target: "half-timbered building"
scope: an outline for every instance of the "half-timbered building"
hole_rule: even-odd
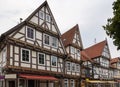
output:
[[[106,87],[111,87],[113,86],[115,82],[114,83],[113,77],[110,76],[111,75],[113,76],[113,73],[111,68],[110,67],[110,60],[111,58],[109,49],[108,44],[106,39],[105,41],[103,41],[92,46],[87,48],[84,50],[91,59],[92,61],[93,59],[96,63],[92,68],[93,72],[93,76],[92,81],[90,78],[89,82],[91,87],[99,87],[97,86],[101,87],[103,86]]]
[[[27,19],[8,31],[2,34],[0,38],[0,59],[1,75],[4,75],[5,77],[3,84],[3,87],[57,87],[62,87],[62,84],[64,72],[64,63],[63,61],[66,57],[66,52],[62,43],[61,36],[60,32],[54,18],[50,9],[47,2],[45,1],[42,5],[35,10]],[[76,73],[80,71],[79,64],[75,66],[77,66],[77,72],[76,72],[74,72],[74,76],[75,75],[79,73]],[[76,38],[74,38],[75,42],[77,37],[79,38],[78,34],[76,34]],[[78,60],[80,60],[80,58],[76,57],[74,57]],[[75,51],[80,53],[80,50]],[[73,81],[74,84],[74,80],[70,80]]]
[[[67,52],[68,57],[67,58],[65,61],[65,67],[64,71],[65,69],[64,82],[64,87],[80,87],[80,78],[81,80],[80,74],[81,70],[80,72],[80,66],[81,56],[80,52],[83,48],[80,34],[78,25],[75,25],[75,26],[63,34],[62,35],[62,40]]]
[[[112,58],[110,62],[113,69],[113,75],[115,80],[117,84],[115,85],[118,87],[120,86],[120,58],[118,57],[114,58]]]

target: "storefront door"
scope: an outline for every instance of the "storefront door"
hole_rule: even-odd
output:
[[[15,87],[15,81],[8,81],[8,87]]]
[[[33,80],[28,80],[28,87],[35,87],[35,81]]]

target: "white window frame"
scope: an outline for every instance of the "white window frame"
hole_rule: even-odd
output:
[[[23,62],[30,63],[30,57],[31,59],[30,54],[30,50],[29,49],[21,48],[21,61]],[[26,50],[29,51],[29,61],[23,61],[22,58],[23,60],[22,55],[22,50]]]
[[[71,54],[75,54],[75,48],[71,46],[70,48]]]
[[[45,65],[45,55],[44,53],[38,53],[38,64],[41,65]],[[40,64],[39,61],[39,54],[40,54],[44,55],[44,64]]]
[[[35,29],[32,28],[28,26],[26,26],[26,38],[31,40],[35,40]],[[28,37],[28,31],[27,33],[28,29],[29,28],[33,30],[33,38]]]
[[[51,66],[56,67],[57,67],[57,58],[56,56],[51,56]],[[56,60],[56,65],[54,65],[53,66],[52,61],[54,57]]]
[[[2,62],[6,62],[7,52],[6,48],[4,48],[2,52]]]
[[[51,36],[47,34],[44,34],[43,39],[43,43],[46,45],[50,46],[51,45],[50,40]],[[45,35],[49,37],[49,44],[46,44],[45,41]]]
[[[58,48],[58,39],[55,37],[51,37],[51,41],[53,41],[51,43],[52,47]],[[56,46],[52,45],[54,44],[56,44]],[[55,43],[53,42],[55,41]],[[55,40],[56,39],[56,42]]]
[[[76,64],[76,72],[80,72],[80,65],[78,64]]]
[[[81,50],[77,49],[77,56],[80,57],[81,55],[80,56],[80,51]],[[78,52],[79,50],[79,54]]]
[[[56,48],[58,48],[58,38],[51,36],[47,34],[43,34],[43,44],[49,46]],[[48,36],[49,37],[48,41],[49,39],[49,44],[46,44],[45,41],[45,36]],[[56,46],[53,46],[53,42],[54,44],[53,39],[56,39]]]
[[[66,65],[67,71],[72,71],[71,70],[71,62],[66,62]],[[68,64],[70,64],[70,68],[69,66],[70,70],[68,68]]]
[[[70,87],[74,87],[75,87],[75,83],[73,79],[71,79],[70,82]],[[73,83],[73,86],[72,85]]]
[[[45,16],[45,13],[42,11],[39,12],[39,16],[41,19],[44,19]],[[43,14],[41,15],[41,14]],[[42,16],[43,15],[43,16]]]
[[[51,18],[49,14],[46,14],[46,20],[47,22],[51,22]]]
[[[66,87],[69,87],[68,80],[69,79],[64,79],[64,87],[65,87],[65,84],[67,84],[67,86]]]
[[[71,68],[72,72],[74,72],[76,71],[76,64],[74,63],[72,63],[72,70]],[[74,71],[73,69],[74,66]]]

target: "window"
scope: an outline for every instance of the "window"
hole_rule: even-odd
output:
[[[50,36],[46,34],[44,34],[44,41],[43,41],[45,45],[50,45],[48,46],[56,47],[57,49],[58,45],[58,39],[55,37]]]
[[[47,22],[51,22],[51,18],[50,15],[46,14],[46,20]]]
[[[79,72],[80,72],[80,65],[78,64],[76,64],[76,71]]]
[[[26,33],[27,31],[26,35],[27,33],[27,38],[31,39],[35,39],[35,35],[34,37],[35,33],[34,35],[34,29],[33,29],[29,27],[27,27],[27,29]]]
[[[77,56],[80,57],[80,50],[77,50]]]
[[[66,78],[64,81],[64,87],[68,87],[68,80]]]
[[[71,63],[69,62],[67,62],[67,71],[71,71]]]
[[[58,46],[58,42],[57,38],[53,37],[52,38],[52,45],[53,47],[57,47]]]
[[[30,57],[30,50],[26,49],[22,49],[21,52],[21,60],[24,62],[29,62],[30,60],[29,61]]]
[[[71,86],[69,87],[75,87],[74,84],[75,86],[74,81],[75,80],[71,80]]]
[[[51,56],[51,65],[53,66],[57,66],[57,57],[55,56]]]
[[[38,56],[38,63],[44,65],[45,63],[45,54],[41,53],[39,53]]]
[[[74,73],[75,69],[75,63],[72,63],[72,70]]]
[[[2,62],[5,62],[6,60],[6,49],[3,49],[2,56]]]
[[[74,54],[75,52],[75,48],[73,47],[71,47],[71,53]]]
[[[49,35],[46,35],[45,33],[44,38],[44,44],[49,45],[50,45],[50,39]]]
[[[44,12],[42,11],[40,11],[39,15],[41,19],[44,19]]]

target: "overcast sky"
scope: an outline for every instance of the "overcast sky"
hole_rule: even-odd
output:
[[[102,26],[106,24],[107,22],[106,23],[107,18],[112,17],[112,4],[114,0],[47,0],[54,16],[56,20],[58,26],[61,32],[62,33],[66,31],[72,27],[77,24],[79,24],[80,31],[84,47],[85,48],[95,44],[95,38],[97,43],[98,42],[105,40],[105,38],[107,38],[111,54],[111,55],[113,58],[119,56],[120,52],[116,50],[116,47],[112,44],[112,40],[108,37],[102,27]],[[42,4],[45,0],[0,0],[0,34],[1,34],[13,27],[19,23],[19,18],[21,18],[26,19],[36,8]]]

